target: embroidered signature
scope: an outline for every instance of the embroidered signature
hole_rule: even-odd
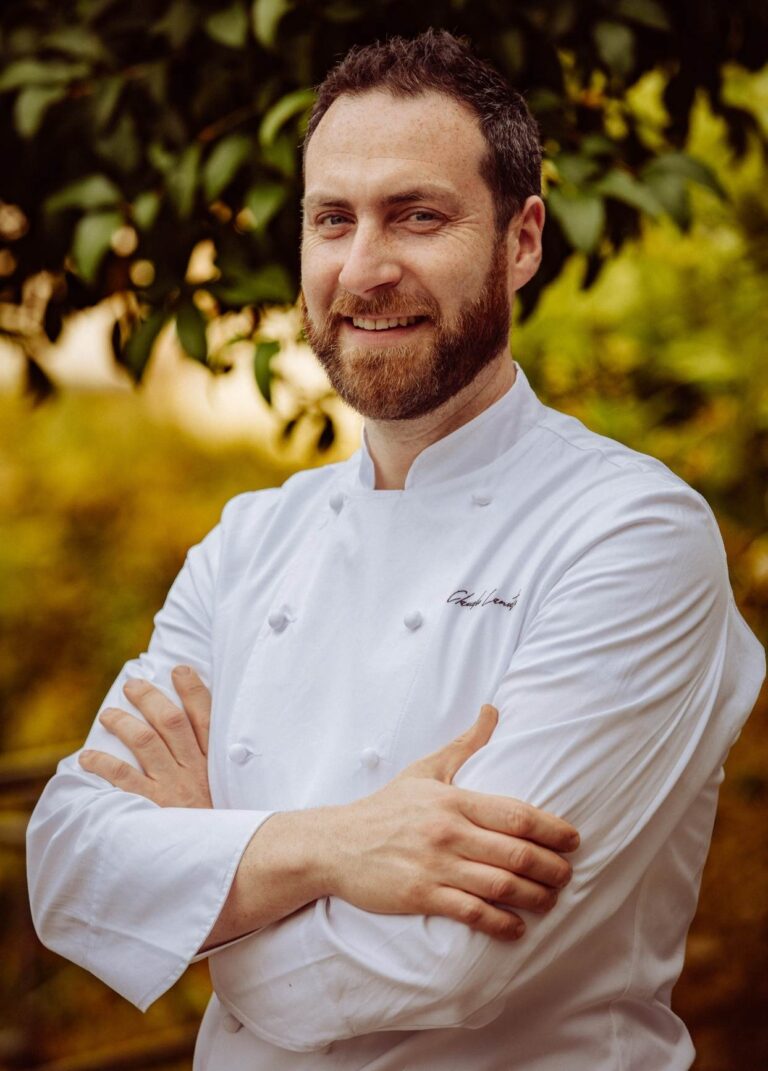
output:
[[[485,591],[478,597],[475,591],[471,592],[465,589],[457,589],[448,598],[446,602],[472,609],[478,606],[498,605],[510,611],[515,607],[520,596],[520,591],[510,600],[504,600],[496,595],[497,589],[493,589],[489,592]]]

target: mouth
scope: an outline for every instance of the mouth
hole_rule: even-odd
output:
[[[391,315],[386,317],[365,317],[361,316],[349,317],[344,317],[344,324],[358,334],[368,333],[377,335],[395,333],[400,334],[408,332],[426,322],[426,316],[397,316]]]

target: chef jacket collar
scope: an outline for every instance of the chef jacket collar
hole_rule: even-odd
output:
[[[406,490],[428,487],[471,474],[490,464],[510,450],[540,418],[544,408],[537,398],[520,366],[515,362],[516,378],[512,387],[494,403],[466,424],[427,447],[415,458],[407,474],[404,486]],[[358,479],[363,488],[374,489],[375,481],[374,465],[369,450],[365,429],[363,429],[359,454]]]

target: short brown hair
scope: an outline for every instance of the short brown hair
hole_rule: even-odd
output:
[[[467,38],[458,38],[446,31],[430,29],[412,39],[397,37],[363,47],[353,47],[317,88],[317,98],[311,113],[303,145],[304,152],[321,119],[338,97],[365,93],[372,90],[385,90],[396,96],[415,96],[431,90],[441,92],[469,108],[476,116],[488,148],[480,170],[494,197],[497,228],[504,231],[527,197],[541,192],[541,151],[538,128],[523,99],[491,65],[475,56]]]

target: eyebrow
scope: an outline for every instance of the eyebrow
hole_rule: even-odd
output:
[[[392,207],[422,201],[438,200],[448,203],[452,208],[457,208],[459,203],[457,197],[449,188],[436,184],[428,184],[387,195],[379,203],[386,207]],[[349,200],[321,192],[302,199],[302,205],[305,210],[323,207],[331,207],[351,210],[353,206]]]

